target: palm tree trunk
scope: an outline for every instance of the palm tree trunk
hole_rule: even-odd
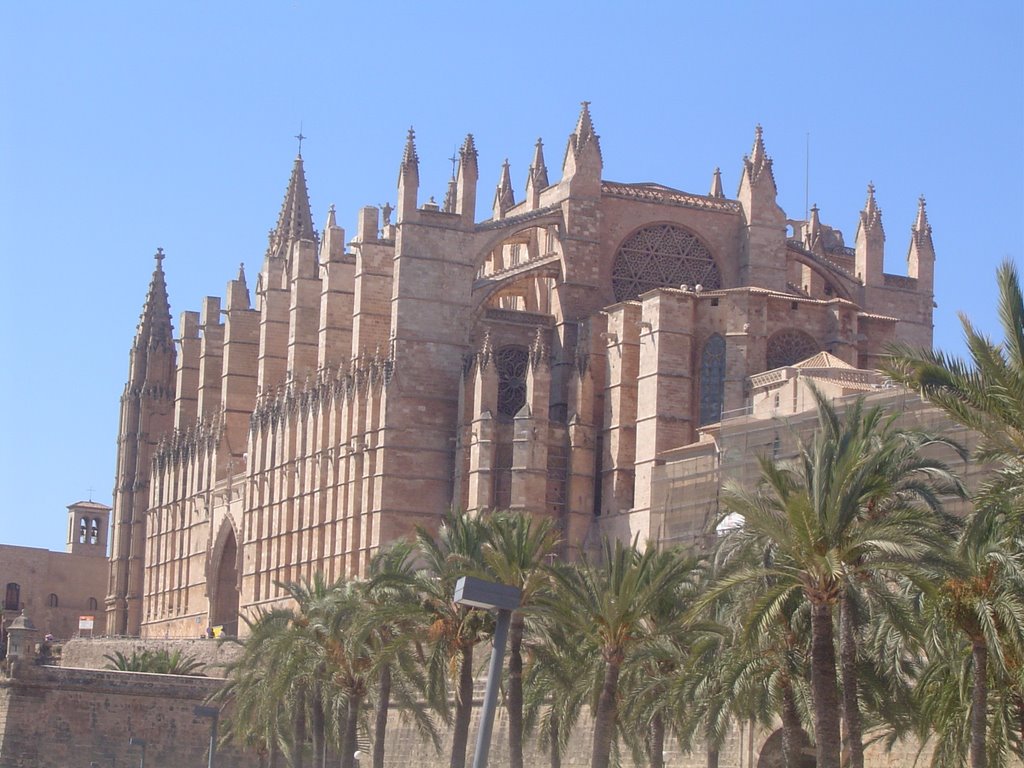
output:
[[[600,695],[595,719],[592,750],[592,768],[608,768],[610,758],[611,742],[617,715],[617,684],[620,672],[621,661],[606,661],[604,680]]]
[[[452,744],[452,751],[450,763],[450,768],[464,768],[465,766],[470,721],[472,709],[473,685],[473,646],[469,643],[463,650],[463,656],[460,671]]]
[[[781,684],[782,701],[783,751],[787,768],[799,768],[802,756],[802,749],[807,740],[800,717],[790,676],[787,672]]]
[[[306,727],[305,706],[304,697],[300,697],[296,705],[293,721],[293,738],[291,746],[291,759],[290,761],[292,768],[303,768],[303,757],[306,735]]]
[[[853,604],[845,595],[840,604],[840,652],[843,695],[843,715],[845,727],[844,736],[844,751],[848,750],[850,768],[864,768],[863,729],[858,697],[859,685],[859,676],[857,666],[857,646],[855,612]]]
[[[513,613],[510,629],[509,676],[507,707],[509,722],[509,768],[523,768],[523,688],[522,679],[523,665],[521,649],[524,631],[524,619],[519,611]]]
[[[826,602],[812,603],[812,629],[811,672],[814,709],[814,721],[816,744],[816,768],[840,768],[840,751],[839,704],[837,690],[834,637],[831,605]]]
[[[719,768],[720,753],[718,747],[712,746],[710,740],[709,741],[706,749],[707,751],[707,768]]]
[[[320,687],[318,684],[312,693],[310,726],[313,745],[313,768],[325,768],[326,762],[326,754],[325,716],[321,694]]]
[[[385,742],[390,700],[391,680],[391,665],[385,664],[381,670],[379,678],[379,689],[377,710],[375,716],[373,754],[372,763],[374,768],[384,768]]]
[[[561,768],[561,754],[559,742],[560,737],[559,728],[559,721],[557,712],[553,712],[551,716],[550,733],[550,764],[551,768]]]
[[[656,713],[652,719],[650,735],[650,744],[651,768],[664,768],[665,727],[663,719],[660,713]]]
[[[358,746],[357,733],[360,707],[362,698],[360,694],[352,694],[349,699],[345,729],[345,745],[342,753],[341,768],[354,768],[355,762],[354,753]]]
[[[348,743],[347,736],[347,730],[348,714],[351,709],[351,701],[342,703],[337,712],[338,718],[338,753],[342,756],[342,760],[339,765],[343,763],[345,753],[356,749],[356,745]]]
[[[971,768],[986,768],[987,763],[986,746],[987,711],[987,646],[983,639],[973,641],[972,648],[972,653],[974,665],[973,674],[972,706],[971,717],[971,741],[970,752]]]

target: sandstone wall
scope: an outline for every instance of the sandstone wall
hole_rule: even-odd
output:
[[[81,768],[138,765],[141,756],[140,747],[128,745],[129,738],[136,737],[146,740],[146,765],[150,768],[173,768],[206,765],[211,721],[193,715],[193,706],[200,703],[219,686],[220,680],[22,665],[13,678],[0,678],[0,768]],[[218,750],[218,767],[233,768],[256,764],[253,756],[244,757],[234,749]]]
[[[234,643],[203,639],[169,639],[165,640],[118,638],[77,638],[62,645],[61,667],[103,670],[109,663],[105,656],[120,652],[129,658],[133,652],[145,650],[155,651],[166,650],[172,654],[177,651],[206,665],[202,673],[208,677],[220,677],[226,665],[240,653],[241,647]]]
[[[220,679],[191,678],[70,668],[22,666],[13,678],[0,678],[0,768],[81,768],[138,765],[140,750],[127,742],[133,736],[147,740],[146,766],[154,768],[206,765],[210,721],[196,717],[191,710],[222,684]],[[390,717],[385,764],[389,768],[443,768],[448,765],[451,733],[446,733],[439,753],[423,740],[397,711]],[[585,768],[590,765],[591,723],[585,715],[575,730],[562,764],[566,768]],[[721,768],[750,768],[748,735],[736,727],[719,755]],[[914,765],[916,745],[904,743],[888,754],[876,749],[868,750],[868,768],[891,768]],[[490,766],[508,766],[507,720],[499,707],[490,753]],[[683,753],[671,739],[666,746],[666,765],[672,768],[702,768],[707,764],[704,752]],[[219,747],[217,764],[222,768],[259,765],[257,756]],[[768,768],[777,764],[759,753],[770,733],[757,728],[753,745],[753,766]],[[529,767],[550,765],[545,746],[528,741],[525,762]],[[476,690],[468,762],[472,761],[483,689],[482,680]],[[99,648],[87,651],[80,646],[72,649],[72,657],[82,658]],[[623,753],[623,766],[632,765],[628,755]]]

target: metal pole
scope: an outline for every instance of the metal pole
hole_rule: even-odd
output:
[[[208,762],[208,768],[215,768],[215,760],[216,744],[218,724],[218,717],[216,714],[211,720],[211,731]]]
[[[502,673],[504,654],[511,618],[511,610],[498,609],[497,618],[492,651],[473,764],[473,768],[487,768],[488,756],[499,687]]]

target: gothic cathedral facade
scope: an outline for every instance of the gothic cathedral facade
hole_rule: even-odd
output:
[[[506,162],[488,221],[476,222],[478,168],[473,136],[466,137],[443,204],[420,202],[418,157],[411,129],[401,161],[396,208],[363,207],[350,243],[330,210],[322,234],[313,227],[301,153],[296,159],[280,214],[251,292],[244,270],[228,283],[225,298],[205,298],[200,311],[183,311],[174,336],[160,251],[132,348],[121,408],[106,624],[111,635],[192,636],[212,624],[237,632],[239,614],[283,599],[279,584],[322,573],[330,580],[363,575],[377,549],[422,527],[430,529],[453,507],[473,513],[506,507],[556,519],[568,558],[605,535],[658,538],[651,524],[651,474],[666,452],[696,441],[699,429],[750,402],[750,376],[826,352],[857,368],[873,368],[891,341],[931,346],[934,251],[923,199],[912,227],[905,275],[884,274],[882,216],[870,186],[852,247],[812,209],[807,220],[790,220],[778,204],[773,168],[758,127],[735,198],[725,196],[717,169],[707,195],[652,184],[604,181],[600,142],[585,102],[553,183],[538,140],[522,198],[517,201]]]

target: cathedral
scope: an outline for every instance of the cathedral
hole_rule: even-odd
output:
[[[911,227],[906,276],[883,273],[884,233],[881,212],[869,185],[852,247],[812,209],[807,219],[790,219],[778,204],[771,160],[758,126],[735,197],[725,195],[717,168],[705,195],[656,184],[604,180],[600,140],[585,102],[558,165],[549,170],[539,139],[521,196],[504,164],[488,221],[477,221],[478,159],[472,135],[465,137],[443,202],[421,201],[415,136],[410,129],[400,164],[396,206],[361,208],[355,236],[348,239],[330,209],[321,233],[314,228],[300,151],[258,275],[229,280],[223,298],[207,297],[198,311],[183,311],[174,327],[160,252],[132,347],[121,407],[106,620],[108,634],[193,637],[213,625],[237,633],[239,615],[283,599],[279,583],[323,574],[329,579],[362,576],[379,547],[437,523],[446,510],[516,509],[556,520],[567,558],[607,536],[660,539],[656,475],[672,452],[694,443],[724,417],[752,403],[752,377],[828,353],[829,364],[871,370],[894,340],[931,347],[934,251],[923,198]]]

